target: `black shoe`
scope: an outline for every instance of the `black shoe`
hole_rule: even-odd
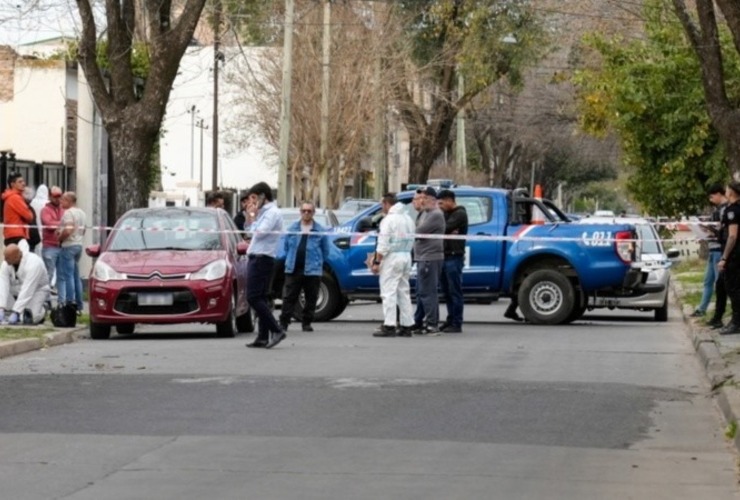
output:
[[[697,309],[690,314],[689,317],[701,317],[705,316],[706,313],[698,309]]]
[[[514,321],[521,322],[524,320],[521,316],[520,317],[516,311],[511,311],[507,310],[504,314],[504,317],[510,319]]]
[[[708,322],[707,321],[707,326],[708,326],[712,329],[718,329],[723,328],[724,324],[723,323],[720,319],[714,319],[714,318]]]
[[[412,337],[413,335],[412,331],[412,327],[403,327],[403,326],[397,331],[397,336],[402,337]]]
[[[276,346],[277,345],[287,337],[286,333],[284,331],[280,331],[280,332],[275,333],[272,335],[270,340],[265,346],[266,349],[270,349]]]
[[[731,322],[728,325],[721,329],[717,332],[721,335],[723,335],[740,334],[740,325],[737,325]]]
[[[257,339],[251,343],[246,344],[246,347],[251,348],[264,348],[267,346],[268,342],[264,340]]]
[[[309,324],[306,324],[302,325],[302,331],[305,332],[313,332],[314,330],[314,328]]]
[[[458,333],[462,333],[462,328],[458,326],[454,326],[450,325],[448,326],[447,326],[441,330],[444,333],[450,333],[454,334]]]
[[[375,337],[396,337],[396,331],[395,327],[391,326],[388,326],[384,325],[380,330],[373,333],[374,338]]]
[[[25,325],[32,325],[34,324],[32,312],[28,309],[24,309],[23,314],[22,323]]]

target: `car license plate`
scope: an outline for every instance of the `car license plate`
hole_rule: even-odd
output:
[[[139,293],[137,296],[138,305],[143,306],[165,306],[173,304],[173,293]]]

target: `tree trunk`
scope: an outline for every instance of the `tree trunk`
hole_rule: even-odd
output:
[[[124,124],[123,126],[112,126],[108,130],[114,172],[116,219],[131,208],[145,207],[148,203],[150,170],[151,172],[151,153],[157,136],[148,132],[142,128]]]

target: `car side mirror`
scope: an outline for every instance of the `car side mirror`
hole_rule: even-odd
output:
[[[677,259],[681,254],[680,250],[676,248],[671,248],[667,250],[666,256],[670,259]]]
[[[101,250],[101,245],[99,244],[93,244],[93,245],[86,247],[85,251],[88,256],[94,258],[99,257]]]

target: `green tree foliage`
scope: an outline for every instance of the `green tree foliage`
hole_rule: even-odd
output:
[[[661,0],[648,0],[644,6],[646,38],[627,40],[617,38],[607,39],[597,34],[588,36],[584,42],[601,56],[601,67],[579,71],[575,78],[580,109],[580,125],[586,132],[599,136],[614,130],[620,137],[624,153],[624,162],[632,172],[627,185],[631,193],[648,212],[669,216],[700,211],[706,204],[706,186],[713,182],[725,182],[727,178],[724,149],[706,111],[699,63],[684,36],[681,26],[672,10]],[[728,66],[727,70],[740,77],[737,66]],[[726,36],[723,43],[732,43]]]
[[[536,61],[546,46],[545,32],[531,1],[525,0],[399,0],[395,5],[401,15],[407,16],[406,33],[410,42],[412,58],[417,70],[415,74],[399,80],[396,89],[396,105],[410,137],[410,182],[424,182],[433,164],[445,149],[457,112],[474,98],[501,78],[506,77],[514,84],[521,83],[521,70],[524,65]],[[423,105],[410,92],[410,85],[420,85],[426,93]],[[464,80],[464,92],[458,86],[460,74]]]

